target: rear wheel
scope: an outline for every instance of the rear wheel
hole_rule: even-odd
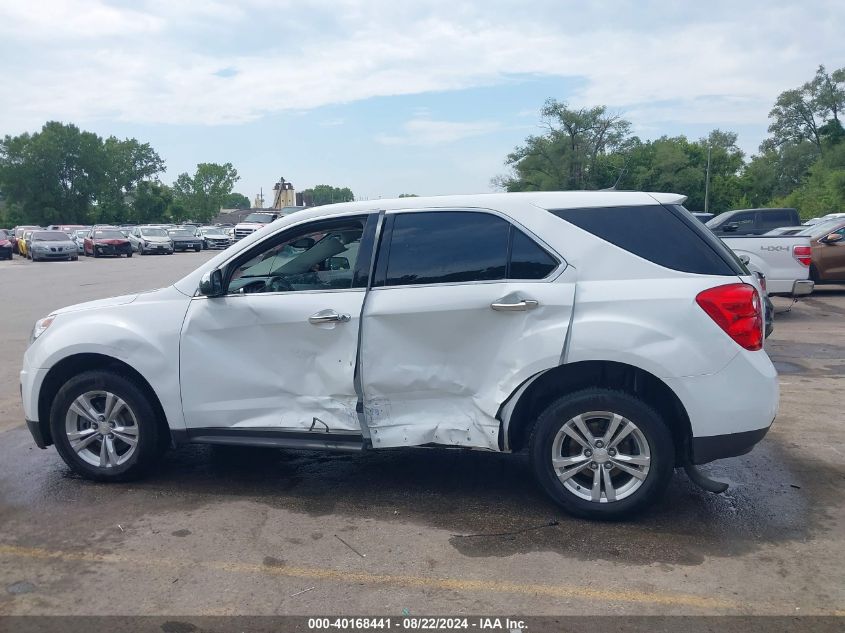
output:
[[[657,412],[644,402],[629,394],[608,389],[591,388],[562,397],[547,407],[536,421],[529,443],[532,466],[536,478],[546,493],[571,514],[592,519],[617,519],[641,511],[656,501],[663,493],[674,468],[674,446],[670,432]]]
[[[134,255],[130,252],[126,254],[127,259],[128,258],[130,258]]]
[[[70,379],[59,391],[51,407],[50,422],[53,440],[60,455],[70,468],[84,477],[100,481],[114,481],[131,479],[143,473],[156,458],[158,443],[158,421],[147,396],[133,381],[121,375],[100,370],[85,372]]]

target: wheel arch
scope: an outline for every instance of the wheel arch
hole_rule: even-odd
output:
[[[517,398],[509,416],[503,422],[500,437],[501,448],[508,448],[515,452],[525,449],[533,426],[541,412],[553,401],[563,395],[591,387],[615,389],[632,395],[643,400],[657,411],[669,427],[675,447],[676,460],[679,466],[689,460],[692,433],[689,417],[679,398],[667,384],[655,375],[639,367],[614,361],[598,360],[574,362],[558,366],[539,375],[516,391],[512,397]]]
[[[123,361],[107,355],[96,353],[78,353],[66,357],[55,364],[46,375],[41,385],[38,395],[38,418],[48,446],[53,442],[50,429],[50,411],[54,400],[61,387],[72,377],[86,371],[95,370],[110,370],[132,380],[147,396],[156,415],[161,437],[169,445],[172,440],[171,433],[166,414],[160,400],[147,379],[138,371]]]

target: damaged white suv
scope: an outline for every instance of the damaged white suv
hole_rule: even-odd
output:
[[[36,323],[20,377],[26,419],[38,447],[54,444],[71,469],[94,480],[122,480],[147,470],[164,447],[186,443],[256,445],[306,449],[371,450],[417,445],[529,452],[534,473],[541,487],[567,511],[586,517],[617,517],[643,508],[660,497],[675,467],[685,467],[696,481],[715,490],[718,484],[703,478],[693,465],[745,453],[765,435],[778,410],[777,374],[763,348],[764,326],[758,282],[724,245],[682,207],[683,195],[628,192],[552,192],[368,201],[315,208],[284,217],[235,244],[169,288],[63,308]]]

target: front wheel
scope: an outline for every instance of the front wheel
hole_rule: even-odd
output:
[[[547,407],[539,417],[532,432],[529,446],[533,471],[538,482],[549,496],[571,514],[592,519],[618,519],[641,511],[656,501],[664,492],[673,472],[675,456],[671,433],[658,413],[646,403],[627,393],[601,388],[591,388],[562,397]]]
[[[130,252],[126,254],[127,259],[132,257],[132,253]]]
[[[60,455],[69,467],[81,476],[98,481],[115,481],[131,479],[143,473],[156,458],[158,443],[158,423],[156,415],[147,395],[130,379],[112,372],[95,370],[82,373],[70,379],[58,392],[50,410],[50,423],[53,440]]]

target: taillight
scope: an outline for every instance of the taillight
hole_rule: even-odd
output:
[[[737,283],[710,288],[701,292],[696,296],[696,302],[735,342],[747,350],[754,351],[762,349],[763,339],[763,319],[760,301],[757,290],[749,284]]]
[[[804,266],[810,266],[811,262],[811,246],[793,246],[793,257]]]

